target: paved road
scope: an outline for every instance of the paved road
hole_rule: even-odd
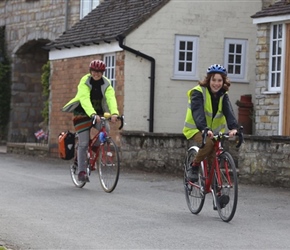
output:
[[[113,193],[108,194],[101,190],[96,174],[91,177],[91,182],[82,189],[75,188],[70,179],[67,162],[54,159],[36,158],[7,154],[0,154],[0,240],[14,246],[13,249],[71,249],[219,249],[290,249],[290,189],[270,188],[256,186],[240,185],[238,208],[235,216],[230,223],[222,222],[217,212],[212,209],[212,198],[208,196],[204,207],[199,215],[192,215],[187,208],[183,192],[181,176],[170,176],[122,170],[117,188]]]

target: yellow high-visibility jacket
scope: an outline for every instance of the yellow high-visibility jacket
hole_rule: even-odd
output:
[[[81,103],[81,105],[85,112],[89,117],[93,114],[97,113],[96,112],[91,102],[90,98],[90,94],[92,87],[90,83],[91,76],[90,74],[86,74],[86,75],[82,77],[78,86],[78,90],[76,96],[72,99],[66,104],[64,106],[61,111],[68,112],[73,112]],[[104,112],[110,112],[108,113],[119,115],[115,94],[114,88],[112,87],[109,79],[104,76],[102,76],[104,83],[105,84],[101,85],[101,90],[103,94],[102,107]]]
[[[226,119],[223,113],[223,105],[222,107],[224,95],[228,94],[226,93],[220,97],[218,105],[218,109],[217,112],[213,118],[213,114],[211,96],[208,89],[206,87],[202,87],[199,85],[187,91],[188,99],[188,106],[186,114],[185,122],[183,130],[183,133],[187,139],[189,139],[195,135],[196,133],[200,131],[197,127],[194,120],[192,115],[191,104],[191,96],[193,91],[196,90],[201,92],[203,96],[203,101],[204,113],[199,115],[205,118],[206,122],[206,126],[210,128],[214,133],[223,132],[225,132],[226,127],[227,123],[226,124]]]

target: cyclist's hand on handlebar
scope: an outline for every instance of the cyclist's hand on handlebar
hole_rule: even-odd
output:
[[[237,134],[237,130],[235,129],[233,129],[229,131],[229,137],[233,137]]]
[[[114,114],[111,116],[111,122],[114,123],[117,121],[118,117],[118,115]]]
[[[212,131],[210,130],[207,131],[207,136],[212,139],[214,135]],[[204,130],[201,132],[204,133]]]
[[[95,124],[100,123],[100,120],[101,122],[100,116],[99,116],[96,114],[92,114],[91,116],[92,120],[92,123]]]

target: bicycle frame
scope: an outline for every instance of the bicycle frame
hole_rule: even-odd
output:
[[[185,158],[184,173],[184,184],[186,200],[190,211],[194,214],[198,214],[202,209],[206,194],[211,193],[213,198],[213,206],[214,210],[218,210],[219,215],[223,221],[228,222],[232,219],[235,213],[237,204],[238,194],[237,174],[235,164],[233,159],[229,152],[223,149],[223,143],[225,139],[230,137],[229,133],[220,133],[213,135],[213,138],[215,154],[212,165],[209,167],[207,158],[203,160],[200,164],[199,172],[198,176],[199,176],[198,180],[193,182],[189,179],[187,174],[190,168],[192,162],[195,156],[198,152],[205,144],[207,132],[206,130],[203,134],[203,141],[201,146],[191,146],[188,150]],[[240,127],[236,136],[240,137],[236,146],[238,149],[243,141],[242,127]]]
[[[89,161],[90,170],[96,170],[95,165],[97,160],[98,160],[100,148],[100,145],[96,146],[95,145],[97,142],[99,138],[100,132],[104,132],[107,133],[105,128],[106,127],[102,125],[101,129],[98,132],[92,139],[91,138],[89,142],[88,153],[89,157],[88,161]],[[96,155],[93,157],[94,153]]]
[[[203,160],[201,163],[201,167],[203,168],[204,176],[205,180],[204,187],[201,187],[203,193],[204,195],[208,193],[212,193],[215,207],[216,205],[216,201],[215,196],[213,192],[212,186],[215,174],[217,177],[218,187],[220,188],[222,184],[221,179],[221,174],[220,176],[218,157],[224,152],[221,141],[218,138],[214,143],[214,149],[216,153],[216,156],[211,167],[209,166],[208,165],[207,159]],[[229,176],[228,169],[226,166],[226,174],[228,178],[230,180]],[[200,187],[194,183],[190,183],[196,187]]]
[[[218,156],[223,153],[223,148],[221,144],[221,141],[217,140],[214,143],[214,149],[216,153],[216,156],[212,165],[209,170],[207,159],[206,159],[201,162],[201,168],[203,169],[205,181],[204,186],[204,190],[203,187],[200,187],[198,183],[194,183],[189,181],[191,185],[202,189],[202,192],[205,194],[213,192],[212,187],[211,188],[213,179],[215,173],[217,174],[218,184],[221,185],[221,180],[220,173],[218,170],[219,166],[218,165]],[[198,152],[199,148],[198,147],[194,147]]]

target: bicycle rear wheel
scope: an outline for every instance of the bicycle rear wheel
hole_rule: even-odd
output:
[[[192,214],[198,214],[202,209],[204,204],[205,198],[205,196],[202,190],[203,190],[203,184],[204,170],[202,165],[199,169],[199,178],[198,182],[192,183],[189,182],[187,176],[188,171],[191,167],[191,164],[197,153],[197,150],[194,148],[190,148],[187,153],[184,164],[184,184],[185,196],[188,207]]]
[[[71,178],[73,182],[76,187],[81,188],[87,183],[85,182],[78,181],[78,164],[76,158],[73,163],[70,167],[70,172]]]
[[[214,191],[217,203],[217,209],[220,217],[223,221],[227,222],[231,221],[235,214],[237,206],[238,196],[238,180],[236,168],[235,163],[232,157],[228,152],[223,152],[219,157],[219,170],[221,182],[217,181],[217,173],[215,173],[214,184]]]
[[[119,153],[118,148],[115,143],[111,138],[107,138],[106,142],[105,143],[100,145],[99,160],[98,168],[99,172],[99,177],[101,185],[104,191],[109,193],[113,191],[115,189],[118,182],[120,169],[120,164]]]

